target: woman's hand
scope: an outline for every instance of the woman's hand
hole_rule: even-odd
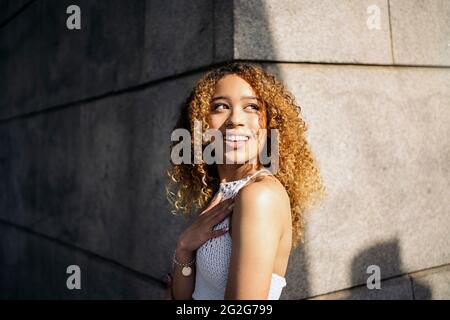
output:
[[[212,201],[211,203],[183,233],[179,236],[177,244],[177,252],[191,253],[198,249],[202,244],[212,238],[218,237],[224,234],[228,231],[228,228],[224,228],[216,230],[212,230],[214,226],[222,221],[227,215],[231,213],[234,205],[233,199],[227,199],[217,204],[217,201]]]

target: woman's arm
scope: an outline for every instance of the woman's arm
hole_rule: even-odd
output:
[[[232,254],[225,299],[253,299],[264,300],[268,297],[274,264],[278,247],[282,234],[283,226],[290,214],[289,199],[285,190],[281,185],[270,179],[263,179],[262,181],[253,183],[243,188],[236,197],[232,221]]]
[[[184,232],[179,236],[175,253],[176,260],[181,264],[188,264],[195,256],[196,250],[204,243],[210,239],[224,235],[228,231],[226,228],[215,230],[212,228],[232,212],[234,204],[232,199],[225,200],[219,203],[219,199],[214,199],[208,206]],[[192,272],[188,277],[183,275],[181,266],[175,265],[173,270],[172,291],[173,298],[177,300],[188,300],[192,299],[192,294],[194,290],[195,282],[195,266],[191,264]]]
[[[191,265],[192,273],[188,276],[182,275],[182,268],[184,267],[174,264],[174,267],[172,275],[173,278],[172,283],[172,295],[175,300],[191,300],[195,285],[195,264]],[[178,243],[176,249],[175,257],[179,263],[185,264],[189,263],[195,256],[195,252],[184,249],[182,244]]]

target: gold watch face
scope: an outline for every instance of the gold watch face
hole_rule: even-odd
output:
[[[185,276],[189,276],[192,272],[192,268],[190,267],[183,267],[182,270],[182,274]]]

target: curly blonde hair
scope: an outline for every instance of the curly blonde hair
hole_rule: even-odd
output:
[[[197,82],[190,95],[184,103],[177,123],[174,129],[186,129],[193,133],[195,120],[201,121],[204,130],[208,130],[207,117],[210,111],[210,103],[217,82],[226,75],[233,74],[240,77],[250,84],[257,96],[262,101],[265,117],[265,129],[278,129],[279,147],[279,169],[274,175],[282,184],[286,190],[290,199],[292,222],[292,247],[296,247],[299,240],[304,241],[304,214],[308,208],[318,202],[324,196],[325,191],[316,161],[306,140],[307,125],[301,116],[301,108],[296,104],[293,96],[281,82],[258,66],[241,63],[230,63],[207,73]],[[219,177],[216,165],[200,164],[171,164],[167,174],[170,178],[166,186],[167,198],[174,208],[173,213],[182,212],[187,218],[192,211],[203,210],[218,189],[219,183]],[[170,150],[177,144],[173,141]],[[193,140],[191,146],[193,151]]]

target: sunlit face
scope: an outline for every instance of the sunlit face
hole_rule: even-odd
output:
[[[250,84],[237,75],[231,74],[223,77],[217,83],[211,100],[210,111],[207,119],[210,129],[218,129],[223,135],[223,140],[224,162],[228,164],[233,163],[243,164],[248,162],[257,164],[258,151],[262,148],[266,135],[265,130],[259,130],[264,128],[264,121],[265,117],[262,103],[257,98],[256,94]]]

